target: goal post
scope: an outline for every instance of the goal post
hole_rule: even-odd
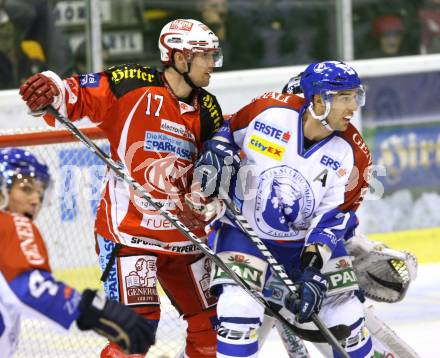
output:
[[[49,260],[55,277],[82,291],[85,287],[101,289],[100,274],[95,248],[94,231],[94,219],[99,202],[103,178],[106,168],[99,158],[92,153],[67,130],[35,130],[30,129],[0,132],[0,148],[17,147],[28,150],[48,165],[52,181],[41,211],[35,222],[41,232],[49,250]],[[23,319],[18,349],[15,358],[40,357],[99,357],[100,352],[107,340],[92,332],[81,332],[74,325],[68,333],[64,334],[48,323],[32,319]],[[161,289],[161,319],[158,330],[156,345],[150,349],[148,357],[174,358],[184,345],[186,325]],[[108,152],[109,144],[100,128],[82,128],[81,130],[101,148]]]

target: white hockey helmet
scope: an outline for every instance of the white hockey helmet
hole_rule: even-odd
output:
[[[161,55],[161,62],[166,65],[172,65],[172,59],[173,51],[181,51],[189,62],[192,60],[192,57],[195,52],[212,52],[214,60],[214,67],[222,67],[223,58],[218,37],[204,24],[196,20],[190,19],[176,19],[165,25],[161,31],[158,43]]]

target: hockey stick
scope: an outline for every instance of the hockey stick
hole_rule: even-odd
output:
[[[223,188],[220,188],[220,198],[224,200],[227,208],[230,213],[233,220],[251,240],[256,246],[260,253],[264,256],[270,267],[275,274],[284,284],[296,298],[298,295],[297,289],[292,281],[286,273],[283,266],[278,263],[262,240],[258,236],[242,214],[240,210],[230,198]],[[349,358],[348,353],[344,350],[339,342],[316,313],[312,313],[311,317],[313,322],[321,332],[327,341],[342,357]],[[333,327],[333,330],[338,330],[345,333],[345,338],[349,336],[351,331],[349,327],[344,325],[340,325]]]
[[[299,337],[308,340],[310,340],[306,333],[296,327],[270,306],[259,292],[251,288],[246,281],[245,281],[227,266],[205,243],[188,229],[175,215],[163,208],[165,204],[158,201],[151,196],[148,191],[126,172],[121,165],[119,165],[85,135],[71,122],[50,105],[45,110],[52,115],[88,148],[92,152],[100,158],[116,175],[130,186],[157,211],[168,220],[180,232],[227,274],[242,288],[258,302],[265,307],[267,311],[279,320],[295,333]]]
[[[404,341],[387,325],[377,317],[374,312],[373,306],[367,306],[369,307],[364,306],[366,328],[367,327],[373,339],[373,345],[375,347],[375,351],[379,351],[379,345],[374,340],[379,342],[383,346],[385,347],[387,351],[383,352],[386,357],[394,355],[395,357],[404,358],[420,358],[417,352]]]

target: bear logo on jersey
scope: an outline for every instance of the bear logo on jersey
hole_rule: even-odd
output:
[[[297,236],[299,231],[307,228],[315,206],[315,201],[312,189],[307,181],[300,172],[290,167],[284,165],[271,168],[262,172],[257,191],[255,214],[255,220],[258,227],[261,231],[270,236],[277,238],[285,238]]]

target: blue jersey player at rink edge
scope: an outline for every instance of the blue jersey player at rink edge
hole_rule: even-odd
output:
[[[88,289],[81,293],[64,283],[56,280],[52,275],[46,247],[39,231],[33,222],[41,207],[46,190],[51,180],[47,166],[40,162],[29,152],[16,147],[0,150],[0,215],[0,357],[5,358],[12,357],[18,343],[21,316],[40,319],[51,322],[62,330],[68,330],[74,321],[80,330],[93,330],[117,344],[128,354],[143,353],[148,346],[154,343],[154,328],[150,322],[130,309],[115,301],[107,300],[104,295]]]
[[[305,98],[293,95],[270,92],[254,100],[232,116],[214,138],[203,146],[205,150],[197,164],[197,171],[209,164],[222,171],[222,165],[233,149],[241,150],[243,157],[237,177],[233,181],[233,199],[241,208],[243,214],[256,233],[263,239],[274,257],[282,264],[299,286],[300,300],[285,299],[285,307],[296,316],[295,324],[300,328],[312,332],[317,329],[309,317],[315,311],[329,327],[341,324],[351,327],[351,335],[341,343],[351,357],[371,357],[373,353],[372,341],[367,329],[358,286],[342,239],[356,224],[355,212],[367,190],[371,155],[360,134],[350,122],[354,114],[365,103],[365,92],[356,71],[343,62],[327,61],[309,65],[301,77],[301,86]],[[263,319],[265,309],[218,269],[213,271],[212,289],[219,295],[217,310],[220,326],[217,337],[217,357],[256,357],[258,353],[258,329]],[[269,294],[276,285],[267,262],[248,237],[225,216],[210,237],[210,242],[216,253],[254,288]],[[326,275],[343,267],[352,279],[340,286],[329,280]],[[208,195],[213,193],[208,181],[202,187]],[[215,194],[220,183],[216,182]]]

